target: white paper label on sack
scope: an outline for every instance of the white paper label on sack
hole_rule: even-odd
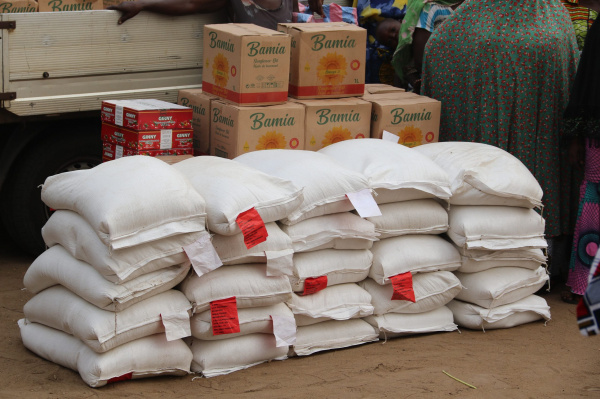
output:
[[[398,143],[399,139],[400,138],[396,135],[388,131],[384,130],[383,131],[382,136],[382,140],[391,142]]]
[[[265,255],[267,259],[267,276],[274,276],[293,275],[293,249],[285,249],[287,250],[275,251],[265,251]]]
[[[115,159],[122,158],[123,156],[123,147],[119,145],[116,145],[115,154]]]
[[[191,263],[196,273],[199,277],[223,265],[223,264],[210,240],[209,235],[203,235],[198,240],[193,243],[183,247],[183,248]]]
[[[346,195],[351,202],[358,213],[360,217],[364,218],[377,216],[381,216],[382,214],[369,189],[364,189],[354,193],[347,193]]]
[[[161,130],[160,143],[160,149],[171,149],[172,147],[172,129],[163,129],[165,130]]]
[[[115,108],[115,125],[119,126],[123,126],[123,106],[120,105],[116,105]]]
[[[273,322],[273,333],[276,339],[276,347],[281,347],[293,345],[296,343],[296,324],[295,319],[291,317],[275,315],[270,315]]]
[[[165,315],[167,314],[161,314],[162,323],[165,329],[166,337],[167,341],[172,341],[183,338],[191,336],[191,329],[189,315],[187,311],[181,311],[181,312]]]

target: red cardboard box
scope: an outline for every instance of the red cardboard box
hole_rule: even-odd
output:
[[[143,131],[162,129],[191,129],[192,124],[193,112],[191,108],[159,100],[151,99],[139,99],[137,100],[107,100],[102,102],[101,113],[101,120],[104,122],[136,130]]]
[[[126,128],[106,123],[102,123],[101,134],[102,141],[120,145],[135,150],[163,150],[175,148],[193,148],[193,129],[169,129],[140,131]]]
[[[193,155],[193,148],[179,148],[160,150],[135,150],[112,143],[103,142],[103,147],[102,158],[103,162],[112,160],[127,156],[138,155],[156,156],[189,155]]]

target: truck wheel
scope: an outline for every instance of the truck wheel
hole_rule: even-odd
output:
[[[41,186],[48,176],[64,172],[92,168],[101,162],[102,147],[99,132],[95,134],[87,134],[80,132],[76,134],[64,134],[47,136],[37,143],[21,156],[19,160],[12,169],[11,176],[3,190],[3,221],[8,233],[18,246],[35,257],[45,250],[45,244],[41,235],[41,229],[50,216],[51,211],[41,200]]]

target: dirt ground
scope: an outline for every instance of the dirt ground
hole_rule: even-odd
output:
[[[580,335],[576,325],[575,306],[560,301],[560,286],[543,295],[551,306],[552,320],[546,324],[538,322],[503,330],[475,331],[463,329],[459,332],[428,334],[397,339],[264,364],[223,376],[206,379],[191,375],[183,377],[165,377],[119,382],[96,389],[88,387],[76,372],[44,360],[27,350],[21,342],[17,320],[23,317],[22,308],[31,295],[23,288],[22,278],[33,258],[15,250],[9,240],[0,235],[0,398],[201,398],[357,398],[430,398],[449,397],[472,398],[600,398],[600,337],[587,338]],[[447,376],[443,371],[476,387],[471,388]]]

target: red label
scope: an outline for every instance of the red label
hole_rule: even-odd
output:
[[[412,302],[416,302],[413,287],[412,272],[409,272],[389,277],[392,282],[393,288],[393,293],[392,300],[407,300]]]
[[[240,328],[239,323],[236,299],[235,297],[231,297],[225,299],[214,301],[210,303],[211,313],[211,324],[212,322],[213,335],[219,335],[236,333],[240,332]]]
[[[202,86],[202,91],[221,97],[237,104],[241,104],[248,105],[253,104],[255,105],[285,103],[288,98],[288,90],[273,92],[238,93],[222,87],[203,81]]]
[[[321,95],[351,95],[362,96],[364,93],[364,84],[350,84],[346,85],[324,86],[296,86],[289,84],[289,94],[295,97],[301,97]]]
[[[328,282],[327,276],[322,276],[314,278],[307,278],[304,283],[304,288],[303,295],[308,295],[313,294],[322,290],[327,287],[327,280]]]
[[[114,377],[108,380],[106,384],[120,381],[131,380],[133,375],[131,371],[130,373],[125,374],[120,376]]]
[[[249,249],[267,240],[268,234],[264,222],[254,207],[248,210],[239,214],[236,220],[237,225],[239,226],[244,236],[244,242],[248,250]]]

